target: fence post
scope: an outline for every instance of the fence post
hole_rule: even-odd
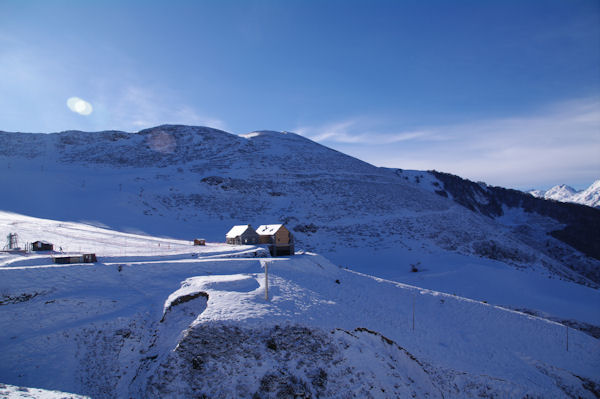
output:
[[[267,301],[269,300],[268,289],[268,266],[269,262],[266,262],[264,263],[265,267],[265,300]]]
[[[413,295],[412,312],[412,329],[414,332],[415,326],[415,296]]]

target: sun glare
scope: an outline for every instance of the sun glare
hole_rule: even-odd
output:
[[[83,115],[90,115],[93,110],[92,105],[88,102],[80,98],[76,97],[72,97],[67,100],[67,105],[71,111]]]

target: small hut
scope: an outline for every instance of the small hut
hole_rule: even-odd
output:
[[[31,250],[34,251],[53,251],[53,244],[45,241],[36,241],[31,244]]]
[[[63,264],[86,263],[93,263],[97,262],[96,254],[83,254],[81,255],[66,256],[58,257],[54,257],[53,262],[57,264]]]
[[[254,230],[250,224],[246,225],[239,225],[233,226],[230,230],[226,235],[226,243],[234,245],[250,245],[258,243],[259,237],[255,230]]]
[[[259,236],[259,243],[268,245],[272,256],[285,255],[293,255],[295,250],[294,247],[294,241],[293,236],[287,228],[282,224],[273,224],[271,225],[261,225],[256,231]]]
[[[198,238],[194,239],[194,245],[197,246],[205,246],[206,244],[206,240],[202,238]]]
[[[91,253],[93,254],[84,254],[81,256],[82,258],[83,263],[93,263],[97,262],[97,258],[95,254]]]

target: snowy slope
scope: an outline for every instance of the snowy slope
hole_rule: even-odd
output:
[[[29,398],[42,399],[89,399],[89,397],[85,396],[62,392],[34,388],[22,387],[6,384],[0,384],[0,397],[4,399],[25,399]]]
[[[573,202],[574,202],[594,207],[600,207],[600,180],[596,180],[595,182],[591,184],[588,188],[575,194],[572,198]]]
[[[557,185],[545,192],[544,197],[547,199],[551,199],[564,202],[573,196],[577,191],[571,187],[564,184],[560,185]]]
[[[563,184],[555,186],[546,191],[540,190],[532,190],[528,192],[534,196],[540,198],[550,199],[563,202],[571,202],[594,207],[600,207],[600,180],[597,180],[586,189],[578,191],[569,186]]]
[[[505,306],[522,309],[563,321],[599,325],[597,317],[584,306],[586,296],[574,295],[572,281],[595,291],[600,283],[599,211],[533,199],[527,194],[504,201],[498,191],[483,184],[448,179],[439,173],[378,168],[292,133],[264,131],[238,136],[206,127],[161,126],[136,133],[115,132],[39,134],[0,133],[0,187],[6,188],[0,198],[0,209],[34,216],[108,227],[142,237],[145,232],[172,242],[187,242],[199,236],[220,243],[232,225],[285,223],[297,240],[295,249],[319,252],[336,264],[373,275]],[[62,239],[64,232],[50,237],[41,230],[22,239],[29,241],[46,239],[70,251],[87,250],[86,243],[75,245],[72,237]],[[117,256],[130,238],[123,238],[118,242],[102,242],[112,248],[110,256]],[[539,288],[551,280],[553,288],[539,296]],[[151,239],[145,251],[164,250]],[[418,273],[411,272],[412,265],[418,265]]]
[[[589,335],[554,322],[456,296],[372,277],[337,267],[321,256],[308,253],[288,258],[256,258],[258,247],[239,247],[213,243],[202,249],[188,242],[113,232],[98,227],[45,220],[1,213],[2,232],[18,226],[24,238],[44,232],[55,236],[68,236],[75,246],[98,253],[99,264],[53,265],[50,254],[27,255],[6,253],[0,256],[0,324],[11,328],[0,329],[0,381],[6,384],[72,392],[93,397],[290,397],[296,395],[327,397],[555,397],[593,397],[599,386],[600,342]],[[596,310],[600,303],[597,290],[567,282],[577,289]],[[264,263],[269,262],[269,301],[265,300]],[[554,290],[552,284],[537,290]],[[119,241],[120,249],[110,246]]]

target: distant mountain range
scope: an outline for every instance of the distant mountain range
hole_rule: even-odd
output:
[[[565,184],[557,185],[546,191],[542,190],[533,190],[527,191],[532,195],[539,198],[549,199],[564,202],[568,202],[577,203],[598,208],[600,207],[600,180],[597,180],[586,189],[578,191],[571,187]]]

